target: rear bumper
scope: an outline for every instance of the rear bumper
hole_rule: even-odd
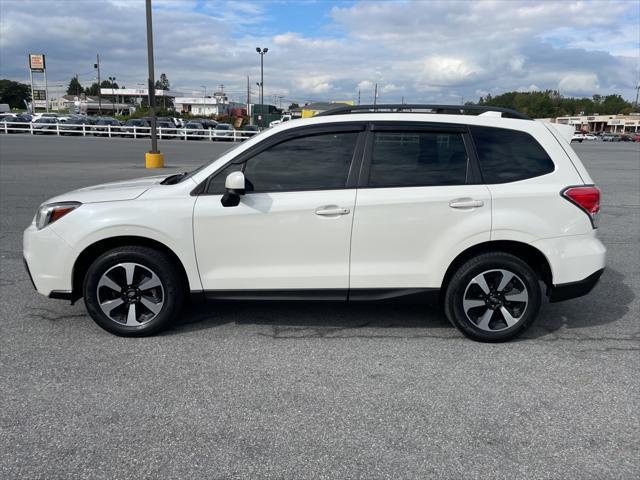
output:
[[[604,268],[597,271],[585,278],[579,281],[555,285],[550,290],[550,294],[549,296],[550,302],[558,302],[583,296],[589,293],[594,288],[603,272]]]

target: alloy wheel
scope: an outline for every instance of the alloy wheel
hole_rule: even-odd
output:
[[[157,274],[147,267],[137,263],[128,262],[117,264],[105,271],[98,282],[97,291],[97,299],[101,310],[111,320],[124,326],[140,326],[148,323],[154,319],[161,311],[165,301],[165,292],[161,281]]]
[[[463,309],[468,319],[479,329],[490,332],[496,332],[512,327],[522,319],[529,302],[529,294],[525,285],[521,278],[514,273],[503,269],[494,269],[482,272],[471,279],[465,290],[463,298]]]

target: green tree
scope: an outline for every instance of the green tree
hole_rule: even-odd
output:
[[[155,89],[157,90],[170,91],[170,82],[167,77],[165,73],[161,73],[159,80],[156,81],[155,85]],[[170,98],[162,95],[161,105],[157,98],[156,101],[156,107],[160,107],[160,106],[164,109],[173,109],[173,102]]]
[[[0,82],[0,103],[6,103],[12,108],[25,108],[24,101],[31,101],[30,89],[29,85],[5,79],[1,79]]]
[[[288,111],[292,111],[290,110],[295,109],[299,108],[299,104],[295,102],[294,102],[290,104],[287,110]]]
[[[508,92],[492,97],[488,94],[486,98],[480,97],[478,104],[495,106],[514,109],[522,112],[533,118],[542,118],[584,114],[587,115],[596,113],[605,114],[629,113],[633,106],[619,95],[609,95],[603,98],[599,95],[595,95],[591,98],[584,98],[562,97],[556,89],[537,92]]]
[[[84,93],[84,89],[76,76],[75,76],[71,78],[66,94],[71,95],[78,96],[82,93]]]

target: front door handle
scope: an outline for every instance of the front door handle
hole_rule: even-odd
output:
[[[449,205],[451,208],[460,209],[467,209],[476,208],[484,206],[484,202],[481,200],[476,200],[469,198],[460,198],[462,199],[457,199],[450,202]]]
[[[332,205],[328,206],[318,207],[315,211],[315,215],[326,216],[336,216],[345,215],[350,213],[350,208],[344,208]]]

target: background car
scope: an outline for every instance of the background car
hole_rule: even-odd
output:
[[[150,124],[146,120],[142,119],[128,119],[124,124],[122,131],[126,133],[122,136],[135,137],[150,137]]]
[[[601,140],[604,142],[618,142],[622,140],[618,134],[610,133],[605,133],[601,136]]]
[[[213,134],[213,140],[225,140],[234,141],[234,134],[235,130],[231,124],[225,123],[220,123],[216,125]]]
[[[41,117],[37,118],[32,122],[33,134],[56,134],[59,122],[57,117]]]
[[[592,141],[598,140],[598,138],[596,135],[589,133],[590,134],[585,134],[584,137],[585,140]]]
[[[30,129],[31,117],[27,115],[4,115],[0,120],[0,133],[4,133],[6,130],[6,133],[29,133]]]
[[[157,133],[159,137],[163,138],[172,137],[170,138],[178,137],[179,133],[175,126],[173,122],[169,120],[157,120],[156,123]]]
[[[59,120],[60,125],[61,135],[81,135],[84,133],[91,133],[91,120],[87,117],[74,116],[63,120]]]
[[[582,143],[583,140],[585,140],[585,135],[581,133],[574,133],[571,139],[571,142],[577,142]]]
[[[204,138],[207,134],[204,127],[201,123],[197,122],[190,121],[185,123],[184,127],[181,132],[183,138],[188,139],[200,140]]]
[[[105,118],[104,117],[95,121],[95,122],[92,128],[93,135],[98,136],[107,136],[109,131],[116,132],[116,135],[120,136],[122,122],[114,118],[109,117]]]

